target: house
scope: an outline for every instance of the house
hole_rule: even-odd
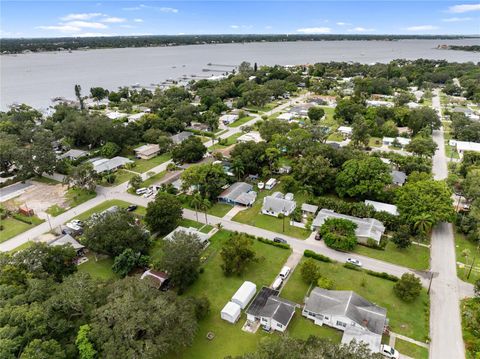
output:
[[[352,339],[365,342],[373,352],[379,352],[381,343],[382,336],[388,324],[386,313],[386,309],[378,306],[366,300],[352,291],[346,291],[328,290],[317,287],[316,286],[305,300],[305,305],[302,311],[302,315],[309,319],[313,320],[315,324],[321,326],[326,325],[344,332],[343,336],[342,343],[349,343]]]
[[[398,215],[398,211],[397,206],[390,204],[375,201],[371,200],[366,200],[364,201],[365,205],[369,205],[373,207],[376,212],[386,212],[396,216]]]
[[[83,256],[85,247],[81,244],[70,235],[69,234],[65,234],[65,235],[59,237],[48,243],[49,246],[56,246],[71,245],[76,252],[78,257],[79,256]]]
[[[168,275],[166,272],[151,270],[153,269],[150,269],[146,271],[141,275],[140,279],[146,279],[149,283],[150,284],[157,289],[164,290],[168,289],[168,284],[170,280]]]
[[[239,143],[249,142],[254,141],[252,142],[258,143],[262,141],[262,138],[259,132],[255,131],[251,131],[251,132],[246,133],[237,138],[236,142],[237,141]]]
[[[402,148],[409,144],[412,141],[408,138],[402,137],[395,137],[397,138],[389,137],[383,137],[382,141],[383,145],[390,146],[394,145],[394,141],[398,142],[399,144]]]
[[[368,100],[366,101],[367,107],[393,107],[394,105],[394,103],[393,102],[378,100]]]
[[[407,176],[404,172],[396,170],[392,170],[391,173],[392,178],[392,182],[394,185],[401,186],[406,182]]]
[[[160,148],[158,144],[146,144],[134,149],[135,155],[137,158],[142,159],[146,159],[146,160],[150,159],[154,157],[160,152]]]
[[[290,121],[294,119],[297,116],[293,113],[287,112],[288,113],[283,113],[278,116],[277,115],[277,119],[286,121]]]
[[[465,151],[480,152],[480,143],[470,142],[464,141],[450,140],[448,145],[455,147],[460,157],[462,158]]]
[[[124,118],[128,116],[126,113],[121,113],[117,111],[107,111],[105,114],[108,118],[112,120],[116,120]]]
[[[275,171],[279,174],[289,174],[291,172],[292,168],[293,167],[285,165],[280,167],[279,167],[277,171]]]
[[[253,185],[243,182],[236,182],[222,192],[218,197],[219,201],[234,205],[251,206],[256,201],[257,193],[253,189]]]
[[[262,210],[261,211],[263,214],[277,217],[281,214],[288,216],[295,210],[296,206],[296,202],[291,199],[286,199],[283,194],[279,192],[276,192],[271,195],[264,197],[263,202]]]
[[[171,140],[172,140],[174,144],[179,144],[181,143],[190,137],[193,136],[193,133],[188,131],[183,131],[175,135],[171,136]]]
[[[233,324],[237,322],[241,314],[241,307],[236,303],[232,302],[228,302],[221,311],[221,319]]]
[[[305,217],[311,216],[315,216],[318,210],[318,206],[305,203],[303,203],[301,207],[302,212],[302,216]]]
[[[57,157],[60,159],[67,159],[73,161],[79,159],[83,157],[88,156],[88,152],[81,150],[75,149],[71,149],[59,156]]]
[[[233,123],[239,119],[239,116],[235,114],[224,114],[226,115],[222,115],[219,119],[219,121],[225,125],[228,125]]]
[[[133,163],[133,161],[127,158],[118,156],[110,159],[100,158],[95,158],[90,160],[93,166],[93,170],[98,173],[102,173],[111,171],[115,171],[129,163]]]
[[[147,114],[142,112],[141,113],[137,113],[129,115],[127,118],[127,119],[129,123],[138,121],[139,120],[145,115]]]
[[[173,240],[174,235],[182,232],[195,237],[200,243],[206,247],[209,243],[209,238],[211,237],[207,234],[201,232],[197,229],[192,227],[187,228],[182,226],[178,226],[178,227],[174,229],[174,230],[164,237],[164,240],[168,240],[169,241]]]
[[[352,131],[353,131],[352,127],[346,126],[341,126],[336,130],[339,132],[343,135],[347,137],[350,137],[352,135]]]
[[[251,322],[259,321],[262,326],[267,330],[273,329],[282,332],[284,332],[288,326],[295,312],[296,304],[279,297],[279,291],[267,287],[263,287],[252,302],[247,310],[247,320]]]
[[[422,107],[423,106],[415,102],[410,101],[405,105],[410,109],[414,109]]]
[[[241,308],[241,309],[245,309],[246,307],[255,295],[256,293],[256,285],[253,283],[249,281],[245,281],[242,285],[236,292],[231,299],[231,302],[238,304]]]
[[[469,108],[457,107],[456,106],[453,110],[453,112],[458,113],[462,113],[468,118],[472,120],[479,120],[480,118],[478,115],[476,115],[474,111]]]
[[[303,104],[296,106],[295,106],[289,110],[289,113],[293,114],[296,117],[307,117],[308,115],[308,110],[312,107],[314,107],[314,104],[308,103],[304,104]]]
[[[337,213],[332,210],[326,209],[321,209],[318,213],[312,224],[312,228],[315,230],[319,229],[324,223],[327,219],[331,218],[335,218],[348,220],[356,224],[355,234],[357,238],[358,242],[367,243],[368,239],[374,240],[377,244],[380,242],[381,238],[385,231],[383,223],[373,218],[360,218],[342,214]]]

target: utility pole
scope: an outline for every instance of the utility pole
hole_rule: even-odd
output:
[[[470,267],[469,271],[467,275],[467,279],[469,279],[471,273],[475,262],[476,260],[477,255],[480,249],[480,242],[479,240],[476,251],[475,252],[474,259],[473,257],[472,263]]]
[[[431,274],[430,277],[429,284],[427,292],[428,296],[430,293],[431,287],[433,279],[433,274],[435,273],[431,272],[429,273]]]

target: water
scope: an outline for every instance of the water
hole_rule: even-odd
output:
[[[463,40],[412,40],[390,41],[338,41],[304,42],[197,45],[170,47],[112,49],[66,52],[50,52],[0,56],[1,65],[0,106],[3,111],[12,103],[26,103],[35,107],[49,107],[52,98],[59,96],[74,98],[74,84],[81,84],[84,94],[88,94],[90,87],[99,86],[110,89],[137,84],[148,87],[152,85],[161,83],[168,79],[177,79],[185,75],[207,76],[220,74],[220,72],[203,72],[205,68],[226,71],[232,67],[207,66],[207,64],[238,65],[241,61],[270,65],[306,64],[318,62],[339,61],[351,61],[364,63],[385,62],[400,58],[411,59],[423,58],[434,59],[443,59],[454,62],[480,61],[479,53],[435,49],[440,44],[463,45],[480,44],[480,39],[465,39]]]

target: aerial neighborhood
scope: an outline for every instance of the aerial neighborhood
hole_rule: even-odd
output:
[[[212,77],[170,82],[153,90],[131,86],[113,88],[72,86],[73,99],[60,98],[48,109],[39,110],[24,104],[13,105],[0,115],[1,168],[0,283],[2,303],[0,310],[0,357],[9,358],[275,358],[264,353],[284,353],[277,358],[296,358],[295,350],[315,353],[307,358],[458,358],[438,353],[463,352],[466,358],[478,358],[480,347],[480,67],[471,63],[451,63],[441,60],[396,60],[386,63],[327,62],[289,66],[271,66],[244,62]],[[446,343],[444,337],[459,335],[459,344]]]

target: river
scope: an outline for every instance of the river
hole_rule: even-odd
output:
[[[161,83],[168,79],[178,79],[184,76],[195,75],[199,77],[218,75],[243,61],[268,65],[278,64],[282,65],[337,61],[351,61],[365,63],[388,62],[394,59],[415,59],[419,58],[442,59],[453,62],[480,61],[479,53],[435,49],[439,44],[462,45],[480,44],[480,39],[464,39],[460,40],[411,40],[389,41],[365,41],[267,42],[240,44],[196,45],[168,47],[106,49],[66,52],[50,52],[0,56],[0,108],[5,111],[11,103],[25,103],[38,108],[44,108],[51,105],[51,99],[58,96],[74,98],[74,84],[80,84],[84,94],[88,94],[90,87],[97,86],[114,89],[120,86],[131,86],[135,84],[147,87]],[[206,66],[210,64],[230,66]]]

